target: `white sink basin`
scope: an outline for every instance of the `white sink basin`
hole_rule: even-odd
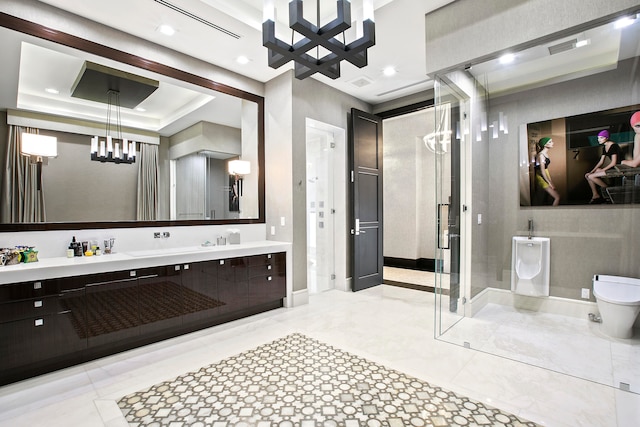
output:
[[[216,247],[214,246],[189,246],[187,247],[169,248],[135,251],[127,252],[128,255],[135,257],[149,257],[156,256],[173,255],[189,253],[200,252],[204,250],[210,250]]]

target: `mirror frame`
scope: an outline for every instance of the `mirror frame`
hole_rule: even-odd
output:
[[[116,61],[199,86],[250,101],[256,102],[258,109],[258,202],[259,214],[258,218],[248,219],[188,220],[131,221],[74,222],[24,223],[0,224],[0,232],[65,230],[72,229],[87,229],[186,226],[265,223],[265,202],[264,143],[265,139],[264,124],[264,97],[254,94],[204,78],[200,76],[97,43],[0,12],[0,26],[12,30]]]

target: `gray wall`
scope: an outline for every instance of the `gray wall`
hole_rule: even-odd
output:
[[[593,274],[607,274],[640,277],[640,247],[637,243],[640,238],[640,209],[636,206],[601,206],[519,207],[519,170],[518,166],[519,144],[518,126],[528,123],[631,105],[640,103],[640,78],[637,73],[638,58],[621,62],[616,70],[509,96],[492,99],[490,115],[496,116],[500,110],[508,116],[510,133],[494,140],[489,140],[486,167],[489,172],[490,203],[485,206],[488,222],[481,227],[488,227],[486,252],[491,254],[487,268],[490,274],[486,285],[508,289],[510,285],[511,253],[511,236],[526,234],[528,218],[534,219],[535,235],[551,237],[551,295],[580,299],[580,288],[590,288]],[[474,169],[485,166],[474,160]],[[474,194],[474,205],[478,202]]]
[[[267,238],[293,243],[293,276],[294,291],[306,289],[307,272],[306,247],[306,117],[348,130],[348,115],[352,107],[371,112],[371,107],[365,103],[330,87],[312,78],[308,78],[301,81],[295,78],[291,70],[266,83],[266,153],[267,165],[266,169],[267,201],[267,230],[269,235],[272,225],[276,230],[276,234]],[[336,239],[349,239],[348,230],[336,230]],[[285,226],[280,225],[280,217],[285,217]]]
[[[423,258],[432,259],[436,258],[436,202],[434,196],[436,189],[435,154],[428,150],[423,141],[423,137],[435,129],[434,108],[428,108],[413,113],[383,120],[383,152],[384,170],[383,185],[384,207],[384,256],[388,257],[415,260]],[[444,165],[446,169],[445,174],[449,174],[450,155],[445,155]],[[443,183],[447,194],[450,182]]]
[[[636,262],[638,251],[633,244],[637,237],[638,209],[601,207],[520,208],[518,197],[518,128],[521,124],[638,103],[638,74],[625,66],[607,74],[534,90],[511,97],[490,98],[489,122],[496,120],[500,110],[508,116],[510,132],[494,140],[486,138],[472,143],[470,167],[472,176],[467,189],[470,193],[466,203],[471,203],[471,216],[466,219],[472,237],[471,258],[472,296],[488,286],[510,288],[511,236],[526,234],[528,218],[533,218],[538,234],[551,237],[551,295],[580,299],[580,288],[591,286],[591,278],[594,273],[640,276],[640,270]],[[614,0],[606,2],[595,0],[458,0],[425,16],[425,28],[427,63],[426,73],[431,76],[443,76],[449,71],[462,69],[467,65],[481,63],[506,51],[516,51],[558,38],[564,34],[575,33],[638,8],[637,0]],[[483,224],[477,224],[477,214],[483,214]]]

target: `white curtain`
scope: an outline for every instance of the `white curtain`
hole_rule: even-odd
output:
[[[138,177],[137,200],[137,220],[156,220],[158,216],[159,161],[158,158],[158,146],[154,144],[139,143],[140,150],[136,162],[138,162]]]
[[[38,133],[38,129],[9,125],[2,181],[1,195],[0,222],[5,223],[46,222],[44,191],[42,179],[42,174],[38,175],[38,165],[30,162],[28,156],[23,156],[20,152],[22,133]]]

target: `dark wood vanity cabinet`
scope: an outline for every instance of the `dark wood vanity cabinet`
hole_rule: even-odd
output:
[[[167,266],[100,274],[85,277],[86,283],[87,338],[89,349],[124,345],[141,340],[144,336],[152,336],[181,327],[183,311],[183,294],[181,272],[181,265]]]
[[[286,253],[276,253],[174,265],[0,285],[0,385],[145,344],[282,306],[286,293]]]
[[[219,314],[229,316],[233,313],[244,310],[249,307],[248,296],[247,265],[247,257],[236,258],[217,260],[218,296],[221,303]]]
[[[253,306],[268,303],[286,297],[286,260],[285,253],[277,253],[271,254],[258,255],[247,257],[248,264],[249,298],[248,305]]]
[[[0,372],[2,372],[2,384],[19,378],[20,371],[28,367],[35,368],[57,363],[61,360],[70,356],[74,357],[85,349],[87,344],[83,330],[85,322],[84,300],[85,290],[75,279],[53,279],[47,280],[0,285]]]

